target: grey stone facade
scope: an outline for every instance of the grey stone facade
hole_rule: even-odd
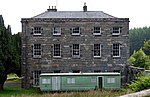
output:
[[[117,18],[109,15],[102,12],[97,11],[93,12],[86,11],[80,12],[76,11],[72,12],[62,12],[49,10],[35,17],[29,18],[22,18],[21,23],[22,21],[22,56],[21,73],[23,78],[22,81],[22,87],[27,87],[32,85],[34,86],[38,85],[38,79],[35,78],[39,76],[34,73],[41,73],[46,72],[51,73],[60,72],[121,72],[122,76],[122,83],[126,82],[125,75],[124,77],[127,63],[127,59],[129,58],[129,18]],[[80,44],[80,56],[77,58],[72,57],[72,51],[73,47],[71,46],[74,44]],[[93,54],[94,50],[93,45],[96,44],[101,44],[101,57],[94,57]],[[41,56],[37,58],[34,58],[34,50],[33,44],[40,44]],[[114,43],[118,43],[120,51],[119,50],[120,56],[118,57],[113,57],[113,51],[112,47]],[[54,44],[59,44],[61,45],[60,49],[61,55],[60,57],[54,57]],[[72,27],[80,27],[80,35],[72,35]],[[101,35],[93,35],[93,27],[101,27]],[[61,28],[61,35],[53,35],[53,27],[57,27]],[[113,35],[113,27],[117,27],[121,28],[120,35]],[[40,31],[41,31],[40,35],[34,35],[33,32],[34,27],[41,27]],[[69,14],[67,17],[66,13]],[[92,13],[94,15],[91,17]]]

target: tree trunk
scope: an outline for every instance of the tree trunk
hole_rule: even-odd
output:
[[[4,84],[7,78],[7,74],[6,76],[1,76],[0,79],[0,91],[4,89]]]

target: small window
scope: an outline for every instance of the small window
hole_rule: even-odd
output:
[[[72,35],[80,35],[80,28],[78,27],[74,27],[76,28],[72,28]]]
[[[50,84],[50,79],[46,78],[43,78],[42,80],[42,84]]]
[[[101,35],[101,28],[99,27],[94,27],[93,35]]]
[[[53,30],[53,35],[61,35],[61,28],[57,27],[54,27]]]
[[[67,78],[67,84],[75,84],[75,78],[71,77],[69,78]]]
[[[115,43],[114,45],[113,43],[113,57],[120,57],[120,44],[119,43]]]
[[[53,55],[55,57],[61,57],[61,45],[59,44],[54,44]]]
[[[121,27],[113,27],[113,31],[112,35],[120,35],[121,29]]]
[[[101,44],[94,44],[94,48],[93,46],[94,50],[93,54],[95,58],[97,57],[101,57]]]
[[[115,78],[107,78],[107,83],[115,83]]]
[[[33,49],[33,57],[36,58],[41,58],[42,51],[41,46],[41,44],[34,44]]]
[[[36,69],[33,73],[33,85],[35,86],[39,86],[39,77],[41,73],[41,71],[37,70]]]
[[[42,28],[40,27],[34,27],[33,31],[33,35],[41,35],[42,31]]]
[[[72,51],[72,57],[75,58],[79,58],[80,56],[80,45],[78,44],[73,44]]]
[[[96,78],[95,77],[91,77],[91,83],[96,83]]]

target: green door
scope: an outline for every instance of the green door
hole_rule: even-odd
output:
[[[58,77],[52,77],[52,90],[56,91],[59,90],[60,90],[60,77],[56,76]]]

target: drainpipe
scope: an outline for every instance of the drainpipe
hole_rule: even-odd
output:
[[[25,48],[26,46],[25,51],[25,57],[26,61],[25,59],[26,67],[26,88],[28,84],[28,44],[27,40],[28,42],[27,35],[27,27],[28,21],[26,19],[25,24]]]

